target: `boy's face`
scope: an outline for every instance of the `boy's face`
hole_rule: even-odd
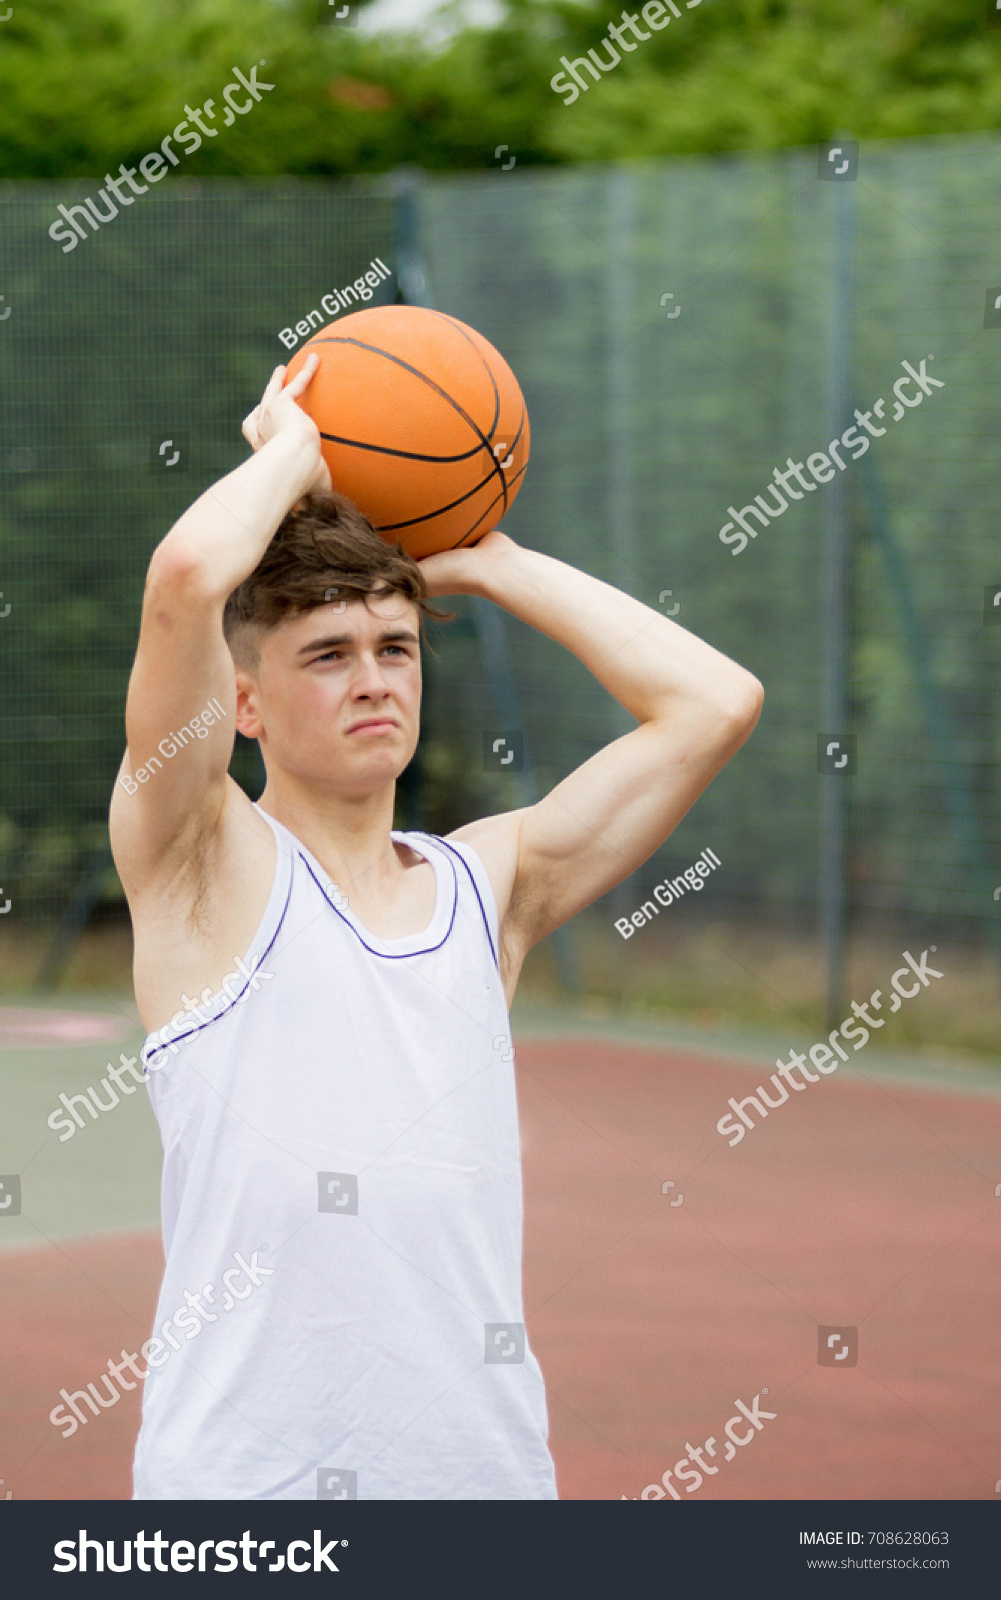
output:
[[[319,788],[350,797],[364,797],[396,779],[410,761],[418,742],[421,690],[418,608],[404,597],[395,594],[369,598],[368,603],[339,601],[289,618],[259,635],[260,660],[253,673],[237,670],[237,728],[248,737],[258,737],[269,772],[278,769]]]

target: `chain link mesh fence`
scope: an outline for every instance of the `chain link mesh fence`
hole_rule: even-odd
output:
[[[863,147],[856,176],[824,182],[816,150],[630,168],[531,171],[420,180],[419,235],[431,302],[479,328],[505,354],[525,388],[533,425],[533,461],[506,532],[598,575],[684,623],[754,671],[766,685],[766,709],[751,743],[719,777],[656,858],[592,914],[609,923],[711,845],[725,867],[710,886],[716,915],[776,920],[797,938],[815,925],[824,785],[846,784],[849,900],[855,929],[915,924],[981,946],[995,936],[1001,911],[998,684],[1001,667],[1001,558],[995,528],[997,404],[993,383],[1001,341],[1001,278],[991,226],[1001,194],[1001,140],[988,137]],[[284,351],[277,334],[379,256],[397,271],[400,205],[390,184],[272,183],[198,182],[150,197],[66,254],[46,234],[59,202],[71,205],[98,185],[8,186],[0,202],[4,382],[0,396],[0,883],[17,917],[51,918],[64,909],[104,828],[108,798],[123,745],[123,703],[151,548],[191,498],[245,455],[238,424]],[[518,797],[484,738],[518,732],[543,789],[631,724],[576,660],[512,619],[507,622],[519,726],[509,728],[468,602],[429,658],[423,758],[408,787],[409,821],[440,831]],[[867,417],[838,477],[850,565],[846,727],[824,726],[824,683],[831,619],[823,575],[831,512],[830,483],[789,473],[846,432],[856,405]],[[893,398],[907,361],[943,386],[909,384],[906,407]],[[256,794],[253,751],[240,748],[233,771]],[[831,383],[840,339],[850,411]]]
[[[727,866],[713,890],[727,912],[778,915],[792,931],[815,925],[823,785],[848,784],[847,868],[853,925],[877,930],[901,920],[981,943],[999,916],[991,885],[1001,882],[997,696],[1001,666],[1001,617],[984,606],[987,586],[1001,589],[1001,559],[994,530],[1001,308],[984,318],[1001,286],[989,224],[1001,184],[1001,143],[989,138],[865,147],[856,177],[824,182],[816,149],[741,159],[691,159],[666,166],[435,180],[424,196],[424,238],[435,299],[497,342],[527,388],[534,426],[530,479],[506,525],[512,535],[590,570],[670,614],[752,669],[766,685],[766,706],[756,734],[628,889],[629,908],[709,843]],[[591,678],[545,640],[512,622],[529,741],[547,785],[623,728],[623,716]],[[824,663],[830,619],[823,560],[830,485],[790,475],[786,464],[829,452],[820,474],[838,478],[828,447],[853,423],[857,432],[840,481],[850,562],[846,687],[849,727],[824,727]],[[470,672],[447,676],[453,736],[490,720],[488,703]],[[832,380],[839,309],[845,322],[848,414],[837,415]],[[820,770],[819,737],[855,739],[850,771]],[[848,281],[839,281],[837,229],[848,230]],[[926,394],[901,364],[924,362]],[[777,492],[773,469],[786,471],[787,494]],[[762,496],[765,516],[745,513]]]
[[[281,180],[267,184],[183,181],[135,206],[65,253],[46,233],[59,205],[77,206],[98,184],[10,186],[0,191],[3,291],[9,315],[2,324],[4,375],[0,403],[0,609],[11,608],[0,624],[0,880],[17,916],[50,918],[62,912],[92,852],[106,836],[107,806],[124,745],[124,697],[137,635],[145,569],[154,546],[190,501],[247,455],[239,426],[273,367],[289,355],[278,334],[319,306],[321,297],[355,280],[375,255],[393,256],[398,204],[385,188]],[[233,772],[253,785],[257,751],[240,740]],[[387,283],[369,303],[392,298]]]

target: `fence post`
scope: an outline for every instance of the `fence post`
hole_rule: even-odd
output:
[[[523,730],[523,771],[516,779],[519,806],[531,804],[541,796],[531,758],[511,657],[505,613],[490,602],[476,597],[471,605],[484,670],[496,718],[502,726]],[[403,168],[396,176],[396,191],[400,208],[398,240],[398,269],[399,299],[404,303],[431,307],[432,299],[428,273],[418,244],[418,173],[412,168]],[[581,993],[582,984],[574,937],[568,924],[552,932],[548,940],[562,989],[571,997]]]
[[[827,609],[822,663],[822,731],[832,736],[849,731],[849,684],[851,551],[844,478],[839,470],[830,485],[824,501],[820,607]],[[847,900],[847,827],[849,812],[849,777],[821,776],[820,821],[819,926],[826,973],[826,1012],[828,1029],[834,1028],[841,1017],[845,988]],[[851,344],[851,256],[853,227],[852,182],[835,182],[833,186],[832,295],[829,362],[829,417],[831,438],[839,438],[849,420]]]

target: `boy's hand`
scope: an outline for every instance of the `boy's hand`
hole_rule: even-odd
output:
[[[498,528],[494,528],[473,546],[442,552],[422,558],[418,564],[425,577],[429,597],[467,593],[484,595],[490,592],[490,578],[509,553],[517,548],[514,542]]]
[[[306,491],[317,489],[331,490],[329,472],[322,456],[320,435],[315,423],[296,402],[308,386],[319,366],[319,358],[312,353],[298,374],[287,386],[283,387],[287,367],[280,365],[275,369],[259,404],[245,419],[242,426],[244,436],[256,452],[280,433],[292,431],[311,443],[315,450],[317,470]]]

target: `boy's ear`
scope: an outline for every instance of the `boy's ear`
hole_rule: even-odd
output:
[[[257,701],[258,693],[256,681],[246,672],[238,668],[236,672],[236,689],[237,693],[235,722],[237,730],[247,738],[255,739],[259,737],[264,728]]]

